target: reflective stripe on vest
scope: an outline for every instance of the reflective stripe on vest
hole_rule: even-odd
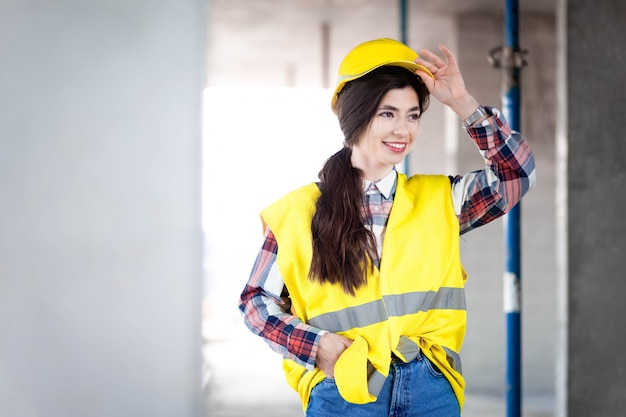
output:
[[[464,288],[441,287],[438,291],[425,291],[383,296],[383,300],[378,300],[357,306],[323,314],[309,320],[309,324],[335,333],[347,331],[354,328],[363,327],[388,320],[391,317],[398,317],[419,312],[426,312],[432,310],[466,310]],[[397,349],[404,357],[407,362],[414,360],[419,355],[419,346],[406,336],[401,336]],[[371,393],[377,395],[387,377],[372,369],[372,373],[368,379],[368,385]],[[460,355],[443,345],[449,363],[454,370],[462,374]]]
[[[441,287],[438,291],[425,291],[383,296],[383,300],[377,300],[357,306],[323,314],[309,320],[309,324],[328,331],[335,333],[349,330],[353,328],[363,327],[384,321],[391,317],[397,317],[422,311],[423,312],[437,309],[466,310],[464,288]]]

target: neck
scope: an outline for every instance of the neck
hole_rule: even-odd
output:
[[[393,170],[394,166],[392,165],[372,165],[367,163],[367,161],[361,161],[353,152],[351,159],[352,166],[361,170],[363,178],[369,181],[373,182],[377,182],[383,178]]]

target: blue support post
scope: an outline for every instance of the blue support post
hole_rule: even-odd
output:
[[[521,219],[520,212],[521,208],[519,203],[503,218],[506,252],[506,270],[504,276],[504,310],[506,318],[506,417],[521,417],[522,354],[521,343],[521,272],[520,227]],[[520,131],[520,70],[523,63],[519,60],[520,54],[518,32],[518,0],[506,0],[505,7],[505,43],[502,52],[503,81],[502,110],[512,129]]]
[[[520,270],[520,205],[518,204],[504,217],[504,226],[506,250],[506,270],[504,280],[505,313],[506,317],[506,417],[521,417],[521,381],[522,377],[521,360],[522,351],[521,346],[521,293]]]
[[[521,290],[521,252],[520,245],[521,203],[517,203],[503,218],[505,252],[506,256],[503,288],[504,310],[506,318],[506,417],[522,417],[522,373]],[[524,57],[525,51],[521,51],[519,47],[518,30],[518,0],[505,0],[505,43],[503,47],[497,47],[491,50],[488,58],[492,65],[503,70],[502,89],[502,111],[512,129],[520,131],[520,75],[521,69],[525,64]]]

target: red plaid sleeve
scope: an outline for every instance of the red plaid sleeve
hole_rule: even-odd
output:
[[[318,343],[323,332],[315,327],[308,325],[289,313],[290,303],[285,287],[276,265],[276,256],[278,252],[278,245],[272,232],[268,229],[261,249],[258,254],[249,279],[240,297],[239,308],[243,315],[246,326],[255,334],[263,338],[273,350],[310,369],[314,369]]]
[[[467,232],[490,222],[505,214],[519,202],[523,195],[535,185],[535,160],[529,145],[519,132],[512,130],[503,116],[497,109],[489,107],[487,110],[493,115],[480,125],[468,128],[467,132],[478,147],[486,162],[485,167],[479,171],[474,171],[461,176],[451,177],[453,192],[453,198],[461,227],[461,233]]]

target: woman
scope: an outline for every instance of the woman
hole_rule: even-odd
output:
[[[464,337],[466,321],[464,292],[465,272],[460,262],[459,235],[499,217],[513,207],[534,184],[534,159],[526,141],[509,127],[498,110],[481,106],[467,91],[453,53],[441,45],[446,60],[427,50],[421,50],[426,60],[401,43],[390,39],[378,39],[355,46],[343,59],[332,103],[345,139],[344,148],[325,162],[317,182],[293,191],[261,212],[266,238],[239,303],[247,326],[284,356],[284,371],[289,384],[299,393],[307,417],[338,416],[459,416],[463,403],[464,382],[461,372],[459,353]],[[395,167],[412,151],[420,126],[420,120],[431,96],[453,109],[486,160],[485,168],[457,177],[397,174]]]

